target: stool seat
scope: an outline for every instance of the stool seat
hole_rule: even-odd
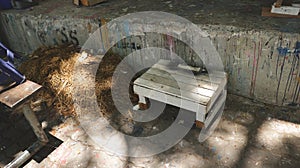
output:
[[[195,120],[203,123],[207,126],[214,121],[215,116],[221,108],[225,101],[226,97],[227,74],[223,72],[217,72],[209,75],[204,73],[195,74],[188,70],[181,68],[168,60],[160,60],[142,75],[134,81],[134,92],[139,95],[139,104],[146,104],[145,98],[149,98],[185,109],[196,113],[196,118]]]
[[[11,108],[13,108],[21,103],[28,98],[42,87],[42,86],[36,83],[29,80],[27,80],[23,83],[18,85],[13,84],[6,86],[4,86],[0,87],[1,90],[2,88],[2,92],[0,94],[0,102],[6,105]]]

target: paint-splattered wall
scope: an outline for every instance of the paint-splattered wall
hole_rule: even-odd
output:
[[[215,35],[213,39],[224,62],[225,66],[230,78],[229,83],[229,89],[233,92],[264,101],[274,103],[281,105],[295,105],[300,103],[300,99],[299,94],[300,90],[300,75],[299,49],[300,34],[292,34],[276,32],[242,32],[240,33],[235,33],[225,36],[221,36]]]
[[[299,54],[294,53],[297,51],[296,42],[300,40],[300,34],[284,33],[273,31],[248,31],[234,27],[222,26],[215,26],[199,25],[201,29],[206,30],[209,34],[223,61],[225,69],[229,76],[229,81],[228,88],[230,92],[260,100],[264,102],[282,105],[295,105],[300,104],[300,69]],[[92,18],[73,19],[65,18],[24,16],[17,14],[1,14],[1,24],[7,37],[9,46],[18,52],[30,53],[40,46],[47,45],[47,46],[65,43],[70,43],[82,45],[95,30],[104,23],[104,19]],[[145,36],[128,38],[119,42],[113,50],[117,52],[126,55],[134,50],[138,50],[148,46],[161,47],[166,49],[170,48],[180,56],[188,63],[192,65],[201,65],[201,61],[197,59],[193,51],[181,42],[165,35],[155,34],[145,34]],[[145,60],[141,57],[141,63]]]
[[[299,53],[300,49],[299,45],[300,39],[300,35],[276,32],[254,32],[256,31],[235,33],[223,31],[224,32],[210,31],[211,38],[221,56],[227,72],[229,76],[229,80],[228,89],[233,93],[257,99],[264,102],[281,105],[295,105],[300,104],[300,68]],[[167,35],[154,34],[148,35],[137,38],[131,38],[121,41],[116,47],[115,51],[123,55],[127,55],[135,50],[138,50],[147,46],[170,49],[170,44],[174,46],[172,50],[189,64],[193,66],[200,66],[201,62],[190,47],[178,40],[173,39],[171,44]]]

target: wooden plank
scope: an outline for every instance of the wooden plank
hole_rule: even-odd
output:
[[[174,68],[173,64],[169,61],[171,60],[160,59],[155,65],[162,65],[166,67],[169,67]],[[226,78],[226,73],[222,72],[215,72],[216,77],[224,78],[223,77],[225,76]],[[188,71],[189,70],[183,69],[182,69],[178,67],[178,70],[182,70],[183,72],[184,73]],[[195,77],[200,76],[204,74],[199,74],[194,76],[197,76]],[[181,65],[183,65],[182,63]]]
[[[136,85],[135,84],[134,89],[136,93],[148,98],[166,103],[167,104],[173,105],[193,112],[201,112],[205,113],[206,112],[206,108],[205,106],[195,102],[182,99],[178,97],[172,96],[174,95],[167,94],[154,90],[149,91],[149,89],[148,88],[144,88]]]
[[[135,81],[134,84],[145,86],[149,85],[149,83],[156,83],[160,85],[161,86],[160,90],[164,90],[166,87],[163,86],[168,86],[178,90],[181,90],[186,92],[190,92],[196,94],[197,94],[208,97],[212,97],[215,91],[209,89],[198,87],[194,85],[191,85],[187,83],[178,82],[175,80],[169,78],[165,78],[158,75],[150,74],[146,73]]]
[[[198,87],[205,88],[210,90],[214,90],[214,91],[218,88],[218,84],[212,83],[208,81],[204,80],[197,79],[191,76],[187,76],[175,74],[170,74],[166,71],[159,69],[155,68],[151,68],[143,75],[147,74],[151,74],[159,76],[166,78],[171,78],[171,76],[175,78],[179,82],[185,83],[195,86],[193,87]],[[141,77],[143,77],[142,75]],[[198,83],[195,83],[196,82]]]
[[[287,15],[281,14],[271,13],[271,8],[267,7],[263,7],[262,10],[262,14],[261,14],[262,16],[271,17],[275,17],[290,18],[300,18],[300,15]]]
[[[223,78],[227,76],[223,75],[225,76],[223,77],[220,77],[219,73],[218,75],[212,75],[212,73],[209,77],[208,74],[201,74],[195,75],[190,71],[178,68],[179,67],[175,67],[169,66],[171,65],[165,62],[167,61],[159,61],[159,62],[151,67],[166,71],[172,74],[174,74],[181,75],[189,77],[194,76],[194,78],[204,81],[205,81],[217,84],[221,82]],[[211,78],[215,79],[212,82]]]
[[[147,85],[140,85],[136,84],[133,86],[139,86],[148,89],[148,92],[152,92],[152,90],[164,93],[165,94],[172,95],[172,96],[180,98],[194,102],[199,103],[203,105],[207,105],[207,104],[210,99],[209,97],[204,96],[197,94],[189,92],[183,91],[182,92],[178,89],[165,85],[149,81],[146,82],[148,82]],[[143,81],[143,79],[139,79],[142,81]],[[134,91],[138,94],[135,90]],[[148,97],[147,95],[146,97]]]
[[[99,3],[106,1],[107,0],[81,0],[81,4],[85,6],[92,6]]]
[[[183,69],[185,69],[189,71],[200,72],[200,70],[203,70],[199,67],[194,67],[184,64],[180,64],[176,67]]]
[[[41,88],[42,86],[31,81],[28,80],[23,83],[12,88],[0,94],[0,102],[12,108],[17,105],[24,100],[30,96],[35,92]]]
[[[217,100],[219,96],[224,91],[227,84],[227,79],[224,79],[220,84],[218,88],[215,92],[213,96],[211,98],[207,105],[207,111],[209,111],[215,103]]]
[[[214,117],[219,111],[222,106],[225,102],[226,98],[226,92],[225,90],[217,102],[213,107],[209,113],[204,123],[206,127],[207,126],[211,123],[211,122]]]

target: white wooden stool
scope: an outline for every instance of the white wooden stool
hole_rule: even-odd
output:
[[[195,75],[190,71],[183,69],[178,66],[174,66],[174,64],[167,60],[161,60],[155,64],[141,76],[134,81],[134,92],[139,95],[139,103],[140,107],[146,104],[146,98],[152,99],[182,108],[196,113],[196,124],[198,128],[212,123],[213,119],[224,103],[226,98],[226,90],[227,78],[225,73],[218,73],[211,76],[201,73]],[[210,77],[214,77],[212,82]]]

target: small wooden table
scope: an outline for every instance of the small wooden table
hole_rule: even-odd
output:
[[[40,149],[48,142],[48,139],[37,118],[32,110],[31,111],[30,105],[28,101],[32,96],[35,93],[39,90],[42,86],[31,81],[27,80],[24,83],[17,85],[0,86],[0,102],[5,105],[9,107],[12,111],[13,110],[17,108],[22,108],[24,116],[30,124],[33,129],[34,132],[38,139],[38,140],[29,147],[8,164],[4,167],[7,168],[14,168],[19,167],[29,159]]]
[[[152,99],[182,108],[196,113],[196,123],[198,127],[200,127],[211,124],[214,117],[225,102],[226,96],[226,90],[227,78],[225,73],[218,73],[208,76],[208,74],[199,74],[195,75],[190,71],[180,68],[167,60],[161,60],[155,64],[141,76],[134,81],[134,92],[139,95],[139,104],[141,105],[146,104],[146,98]]]

